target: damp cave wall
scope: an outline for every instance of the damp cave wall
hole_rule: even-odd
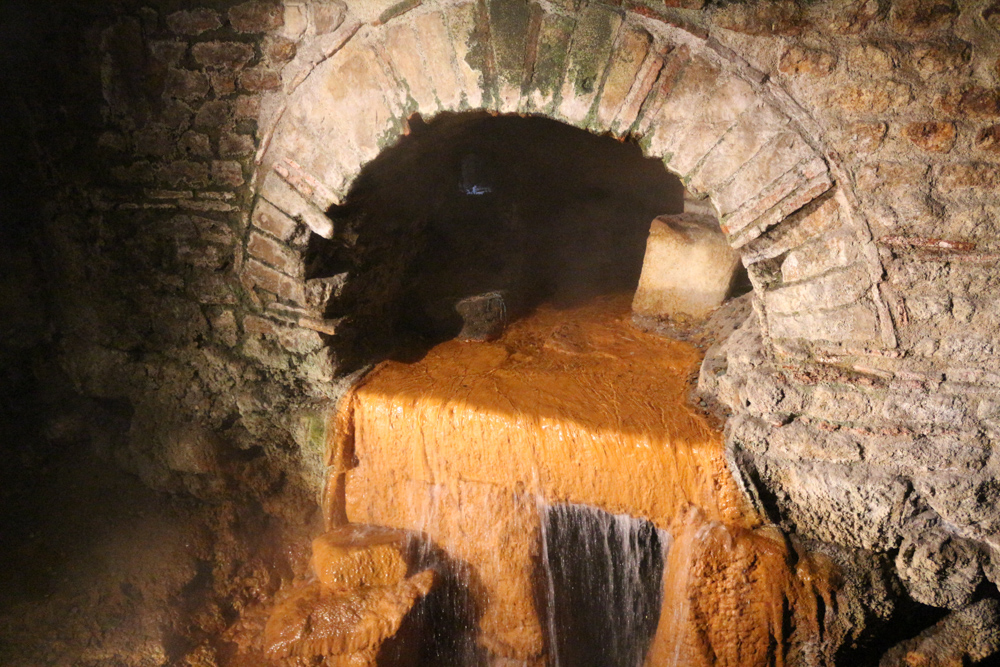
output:
[[[983,580],[1000,578],[998,456],[1000,424],[998,189],[1000,185],[1000,5],[987,1],[918,0],[715,3],[653,0],[607,6],[651,18],[701,41],[745,76],[786,96],[805,132],[833,170],[852,214],[822,198],[797,214],[817,229],[788,251],[749,264],[757,304],[754,317],[705,361],[700,386],[731,413],[726,430],[731,465],[753,502],[771,519],[806,537],[891,554],[912,596],[937,607],[967,604]],[[9,313],[45,313],[4,338],[6,368],[24,367],[24,341],[73,399],[47,402],[46,420],[82,424],[101,453],[159,488],[212,497],[230,452],[258,451],[288,476],[286,482],[316,494],[324,476],[325,415],[351,379],[328,336],[300,325],[337,287],[304,281],[303,254],[310,228],[284,217],[252,216],[260,172],[256,160],[274,114],[286,67],[346,24],[377,25],[419,9],[420,2],[58,2],[42,10],[24,3],[6,6],[11,43],[5,76],[18,141],[5,166],[26,204],[7,210],[20,221],[16,253],[3,277]],[[543,6],[570,18],[585,7],[561,1]],[[856,279],[859,265],[877,277],[872,285]],[[858,237],[869,254],[859,258]]]

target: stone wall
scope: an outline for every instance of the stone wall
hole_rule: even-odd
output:
[[[67,3],[53,20],[73,35],[72,75],[58,80],[76,143],[67,148],[51,99],[29,94],[25,114],[44,162],[55,176],[41,239],[59,331],[59,356],[78,393],[131,405],[130,437],[114,449],[118,459],[157,487],[203,489],[214,469],[203,448],[262,449],[277,465],[316,490],[322,478],[323,413],[348,384],[347,367],[335,352],[338,333],[352,322],[327,317],[350,274],[306,279],[304,258],[318,236],[350,250],[352,239],[325,213],[344,203],[362,167],[405,132],[409,115],[474,109],[542,114],[597,132],[634,136],[697,194],[710,197],[755,286],[755,316],[706,361],[701,384],[733,412],[727,428],[732,467],[759,508],[789,529],[814,538],[892,554],[914,598],[939,606],[960,606],[969,600],[984,575],[996,582],[1000,557],[993,551],[1000,520],[995,443],[1000,425],[996,222],[1000,165],[1000,6],[982,1],[933,0],[712,3],[691,0],[614,4],[562,2],[287,2],[124,4],[118,9]]]

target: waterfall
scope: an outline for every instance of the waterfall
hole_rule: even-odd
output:
[[[669,535],[656,529],[650,522],[625,515],[615,515],[583,505],[545,505],[543,520],[543,559],[548,582],[548,623],[553,663],[559,667],[641,667],[659,620],[662,576],[665,552],[670,543]]]

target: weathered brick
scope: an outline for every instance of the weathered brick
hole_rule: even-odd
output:
[[[199,64],[206,67],[238,69],[246,65],[254,55],[254,50],[251,45],[237,42],[204,42],[193,45],[191,51],[194,58]]]
[[[252,33],[260,33],[275,30],[283,26],[284,22],[284,12],[281,3],[275,2],[265,2],[252,0],[230,8],[228,15],[230,23],[237,32]]]
[[[829,75],[837,65],[837,56],[830,52],[794,45],[783,54],[779,62],[778,69],[782,73],[794,76],[804,76],[821,77]]]
[[[487,0],[486,4],[489,17],[490,31],[490,41],[494,55],[494,72],[497,79],[495,94],[497,98],[491,101],[497,111],[509,113],[518,111],[522,89],[527,79],[526,64],[526,56],[529,46],[530,28],[537,6],[523,0]]]
[[[841,225],[840,206],[832,196],[810,210],[797,213],[791,220],[787,220],[761,237],[745,245],[741,251],[744,262],[748,264],[777,257],[798,247],[820,234],[831,233]]]
[[[697,192],[704,192],[713,189],[728,180],[747,163],[775,136],[787,128],[789,119],[769,105],[760,105],[752,108],[743,114],[736,123],[711,150],[704,158],[693,173],[688,176],[688,188]]]
[[[485,57],[484,52],[486,47],[479,35],[476,18],[477,8],[476,3],[467,3],[452,7],[447,16],[449,30],[452,37],[451,42],[454,48],[463,103],[466,108],[480,109],[483,103]]]
[[[244,263],[243,275],[251,284],[275,295],[284,300],[300,304],[304,303],[304,291],[302,283],[267,266],[255,259],[251,258]]]
[[[857,341],[872,341],[878,334],[878,321],[874,307],[867,303],[857,303],[842,309],[818,312],[806,312],[793,315],[768,314],[767,318],[770,335],[775,338],[798,338],[817,341],[824,340],[834,342]]]
[[[197,9],[178,11],[166,16],[166,23],[170,30],[176,33],[186,35],[197,35],[207,31],[219,28],[221,24],[219,14],[213,10],[202,8]]]
[[[263,199],[258,199],[251,218],[253,225],[282,241],[287,241],[297,234],[299,224],[293,219],[278,209],[271,203]]]
[[[871,280],[865,267],[859,264],[855,264],[845,269],[834,271],[805,281],[778,288],[764,293],[764,302],[769,313],[785,314],[832,309],[851,304],[860,300],[871,286]]]
[[[525,110],[547,113],[552,113],[564,75],[569,46],[575,26],[575,21],[571,17],[553,13],[544,13],[541,18],[536,50],[536,61],[522,104]]]
[[[933,122],[923,122],[911,123],[904,126],[902,132],[907,139],[922,149],[931,152],[945,153],[951,150],[955,143],[956,137],[955,123],[945,122]]]
[[[597,111],[595,128],[601,131],[609,129],[624,103],[627,96],[635,82],[652,44],[652,36],[646,31],[640,28],[629,28],[622,31],[613,52],[612,58],[602,87]]]
[[[302,262],[296,253],[277,241],[256,232],[252,232],[248,241],[247,250],[249,254],[287,275],[298,278],[302,278]]]
[[[836,10],[824,27],[835,34],[855,35],[863,32],[880,16],[882,3],[878,0],[851,0],[836,6]]]
[[[170,68],[167,73],[164,85],[164,96],[189,101],[202,99],[209,92],[209,82],[207,76],[201,72]]]
[[[873,153],[882,146],[888,127],[886,123],[880,122],[855,122],[845,126],[839,134],[840,142],[849,147],[850,152],[862,154]]]
[[[898,66],[898,58],[888,47],[884,48],[872,43],[863,43],[851,47],[847,53],[848,68],[854,73],[868,76],[887,75]]]
[[[578,12],[576,25],[567,60],[566,73],[561,89],[561,98],[558,108],[558,114],[572,123],[581,123],[587,118],[599,93],[602,80],[610,59],[615,37],[622,23],[622,16],[614,9],[598,4],[589,4]]]
[[[239,84],[241,89],[250,92],[264,92],[280,89],[282,84],[280,73],[279,71],[263,67],[255,67],[243,70],[239,76]]]
[[[443,12],[439,11],[416,16],[415,24],[426,59],[427,72],[433,84],[438,100],[443,108],[449,110],[458,110],[461,102],[461,88],[454,60],[454,51]]]
[[[971,49],[968,43],[953,39],[952,40],[924,43],[915,45],[911,54],[912,59],[918,72],[925,78],[937,75],[946,74],[953,76],[960,73],[965,74],[971,59]]]
[[[228,161],[216,160],[211,162],[211,179],[212,183],[223,186],[238,187],[244,183],[243,170],[242,164],[236,161]]]
[[[384,49],[397,75],[406,86],[419,111],[425,114],[432,115],[438,109],[433,86],[421,57],[421,52],[414,27],[408,20],[398,20],[385,30]]]
[[[816,155],[812,149],[797,133],[784,132],[777,135],[748,161],[738,167],[737,176],[730,182],[711,193],[712,199],[721,214],[725,215],[736,210],[751,200],[784,175],[790,172],[798,165]],[[733,222],[726,222],[731,234],[739,231]]]
[[[630,133],[638,118],[644,103],[651,93],[658,80],[665,65],[664,54],[650,51],[636,76],[635,82],[625,98],[615,118],[611,123],[611,132],[618,137],[623,137]]]
[[[300,220],[316,233],[326,238],[331,238],[333,231],[333,225],[330,219],[276,173],[272,171],[265,178],[260,190],[261,196],[292,218]]]

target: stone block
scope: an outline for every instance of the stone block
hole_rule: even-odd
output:
[[[983,578],[978,551],[973,544],[947,531],[936,514],[932,512],[925,512],[911,519],[904,528],[902,542],[895,560],[896,569],[907,591],[914,600],[931,606],[959,609],[971,602],[976,589]]]
[[[795,76],[823,77],[829,75],[838,63],[836,54],[821,50],[806,48],[799,45],[795,45],[788,49],[782,56],[778,65],[778,70],[784,74]]]
[[[157,40],[149,42],[149,49],[152,56],[155,60],[170,66],[177,66],[181,59],[187,51],[188,45],[186,42],[169,40]]]
[[[628,27],[621,32],[613,53],[602,88],[596,116],[595,130],[606,131],[617,116],[637,79],[652,45],[652,36],[646,31],[637,27]]]
[[[228,132],[224,132],[220,135],[219,142],[219,154],[223,157],[241,157],[253,154],[256,148],[255,142],[251,135]]]
[[[457,336],[459,340],[478,341],[489,341],[500,337],[507,324],[507,307],[505,301],[505,295],[501,292],[490,292],[462,299],[455,303],[454,309],[462,320],[462,328]]]
[[[257,93],[278,90],[282,87],[281,73],[277,70],[266,67],[253,67],[255,68],[246,69],[241,72],[238,79],[241,90],[253,93]]]
[[[980,150],[996,154],[1000,154],[1000,125],[994,124],[979,130],[976,135],[974,143],[975,147]]]
[[[791,339],[797,338],[816,341],[824,340],[834,342],[856,341],[861,342],[875,340],[878,334],[878,319],[873,305],[863,301],[841,309],[818,312],[805,312],[793,315],[769,314],[767,318],[769,332],[772,337]]]
[[[182,152],[191,157],[209,158],[213,156],[210,139],[207,135],[193,130],[189,130],[183,134],[177,144],[177,146]]]
[[[680,214],[672,216],[661,216],[652,222],[639,283],[633,300],[632,311],[641,316],[703,319],[724,302],[740,257],[729,246],[713,218],[691,214]]]
[[[871,280],[866,268],[860,264],[853,264],[848,268],[828,273],[821,276],[768,291],[764,295],[764,303],[768,313],[787,314],[837,308],[857,302],[865,295],[871,286]]]
[[[251,45],[238,42],[223,42],[216,41],[197,43],[190,48],[196,62],[205,67],[211,67],[219,69],[239,69],[246,65],[254,56],[254,50]]]
[[[959,426],[968,415],[968,405],[963,397],[929,392],[915,392],[891,391],[883,406],[883,417],[894,422],[900,422],[924,425]]]
[[[273,64],[281,65],[291,61],[295,56],[297,52],[297,46],[296,42],[289,38],[279,35],[267,35],[261,45],[261,50],[265,58]]]
[[[960,610],[953,612],[915,637],[902,642],[885,653],[879,662],[879,667],[950,666],[986,663],[986,659],[1000,652],[1000,604],[995,599],[987,598],[978,601]]]
[[[216,160],[211,162],[211,182],[217,185],[233,187],[238,187],[244,183],[243,166],[240,162],[229,160]]]
[[[489,18],[490,41],[494,54],[495,99],[490,102],[493,109],[505,113],[512,113],[518,111],[522,90],[527,80],[526,59],[530,46],[531,24],[533,20],[537,20],[533,15],[538,12],[537,6],[524,0],[487,0],[486,5]]]
[[[254,0],[231,7],[228,13],[229,22],[237,32],[248,33],[260,33],[275,30],[282,27],[284,23],[284,11],[281,2],[267,2]]]
[[[522,103],[523,108],[527,111],[549,114],[553,112],[564,76],[569,47],[575,25],[573,18],[556,13],[546,13],[542,15],[537,42],[537,52],[535,66]]]
[[[196,35],[221,27],[221,22],[218,12],[208,9],[201,8],[197,9],[177,11],[167,16],[166,21],[168,28],[173,32],[185,35]]]
[[[1000,118],[1000,88],[986,88],[974,85],[966,87],[952,89],[935,100],[935,106],[950,116],[962,117],[976,119],[993,119]]]
[[[783,460],[777,464],[770,464],[762,472],[769,487],[780,492],[782,516],[792,523],[800,535],[838,544],[877,551],[891,550],[899,544],[904,523],[916,512],[910,485],[902,478],[873,474],[869,468],[861,465],[826,463],[794,462]]]
[[[615,37],[622,23],[622,15],[615,9],[595,3],[587,5],[577,12],[577,22],[567,59],[565,76],[560,91],[560,101],[556,111],[558,115],[572,124],[578,125],[586,121],[601,90],[601,86],[615,43]]]
[[[169,68],[166,75],[163,92],[163,96],[191,102],[202,99],[209,92],[209,80],[205,73],[175,68]]]
[[[890,26],[897,32],[907,37],[920,38],[949,28],[958,15],[959,11],[953,0],[897,0],[893,5],[890,15]]]
[[[426,60],[427,73],[432,81],[437,98],[442,108],[454,111],[459,110],[462,91],[456,68],[454,48],[449,34],[444,12],[438,11],[417,16],[414,20]]]
[[[852,231],[841,229],[789,251],[780,265],[781,277],[785,284],[809,279],[834,269],[845,267],[858,260],[858,251],[859,241]]]
[[[956,140],[956,128],[954,123],[946,122],[918,122],[905,125],[902,130],[903,136],[920,148],[928,152],[945,153],[951,150]]]
[[[303,266],[301,258],[292,250],[277,241],[256,232],[252,232],[247,245],[247,252],[253,256],[285,274],[297,278],[302,278]]]
[[[341,2],[334,0],[334,1],[311,5],[313,22],[317,35],[322,35],[331,33],[338,29],[344,21],[347,11],[346,6]],[[288,24],[288,19],[286,15],[286,28]]]

